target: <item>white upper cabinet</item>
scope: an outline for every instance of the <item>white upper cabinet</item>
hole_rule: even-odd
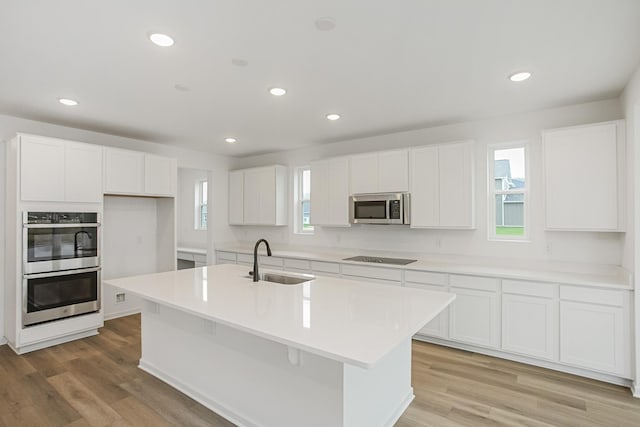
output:
[[[472,140],[466,142],[422,147],[411,150],[411,227],[418,228],[466,228],[470,229],[475,227],[474,173],[474,144]]]
[[[111,148],[105,148],[105,193],[112,194],[118,194],[148,196],[175,196],[177,183],[177,163],[175,159],[134,151]]]
[[[235,171],[231,171],[229,177],[229,220],[229,224],[260,225],[274,225],[279,226],[286,225],[287,219],[287,168],[280,165],[269,166]],[[240,209],[242,213],[242,222],[238,221]]]
[[[625,186],[624,173],[625,148],[624,143],[624,120],[543,131],[543,165],[544,169],[546,228],[550,230],[625,231],[623,218]]]
[[[350,157],[350,176],[351,194],[355,194],[385,192],[409,192],[408,150],[393,150],[395,151],[375,152]]]
[[[244,172],[240,170],[238,171],[233,171],[229,173],[229,210],[228,214],[229,216],[228,223],[232,225],[242,225],[244,222],[243,210],[244,194]]]
[[[310,221],[312,225],[333,226],[349,226],[349,162],[347,158],[335,158],[311,163],[311,216]]]
[[[105,150],[105,192],[109,193],[140,194],[144,192],[144,153],[134,151],[109,148]]]
[[[102,147],[93,145],[29,135],[20,135],[20,171],[21,199],[25,201],[80,202],[102,202]]]
[[[145,174],[144,185],[146,194],[168,196],[175,195],[177,182],[177,162],[175,159],[163,157],[155,155],[145,154],[145,163],[144,170]]]

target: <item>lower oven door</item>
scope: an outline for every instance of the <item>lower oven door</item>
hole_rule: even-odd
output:
[[[23,279],[23,310],[22,321],[23,327],[57,319],[93,312],[100,311],[100,267],[25,275]]]

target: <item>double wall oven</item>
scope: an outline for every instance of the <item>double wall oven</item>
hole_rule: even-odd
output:
[[[98,212],[23,212],[23,327],[72,316],[100,311],[100,220]]]

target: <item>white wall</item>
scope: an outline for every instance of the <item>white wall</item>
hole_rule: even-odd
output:
[[[177,203],[177,238],[179,247],[199,248],[203,249],[207,249],[207,230],[199,230],[195,229],[195,218],[196,214],[195,193],[196,186],[201,181],[208,180],[208,171],[204,170],[187,168],[178,168],[178,183],[176,203]]]
[[[228,157],[182,148],[178,145],[167,145],[67,127],[0,114],[0,141],[5,142],[14,137],[16,133],[21,132],[41,135],[140,151],[176,158],[180,168],[192,168],[210,170],[210,174],[214,179],[209,191],[210,201],[213,197],[225,203],[225,207],[217,206],[209,217],[211,241],[228,241],[235,238],[227,224],[226,204],[227,196],[227,171],[231,161]],[[4,242],[5,204],[5,144],[2,144],[0,158],[0,237]],[[4,280],[0,285],[0,343],[4,334]],[[4,279],[4,247],[0,244],[0,272]],[[209,252],[213,253],[213,243]]]
[[[315,159],[372,151],[415,146],[469,139],[476,139],[476,197],[477,229],[472,231],[436,230],[413,230],[403,227],[353,226],[349,229],[339,228],[318,229],[313,236],[295,235],[290,227],[277,228],[259,227],[232,227],[238,240],[253,241],[264,236],[275,244],[307,245],[419,252],[436,254],[491,255],[496,257],[612,264],[620,264],[622,259],[624,233],[544,232],[541,163],[541,130],[618,119],[623,117],[620,100],[609,100],[443,126],[352,140],[338,143],[324,144],[302,149],[240,159],[235,162],[234,168],[250,167],[269,164],[304,165]],[[493,242],[487,240],[486,190],[487,144],[508,142],[528,140],[530,144],[530,170],[531,241],[527,243]]]

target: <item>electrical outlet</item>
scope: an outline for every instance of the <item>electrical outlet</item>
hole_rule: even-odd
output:
[[[116,303],[121,303],[125,301],[125,293],[117,293],[116,296]]]

